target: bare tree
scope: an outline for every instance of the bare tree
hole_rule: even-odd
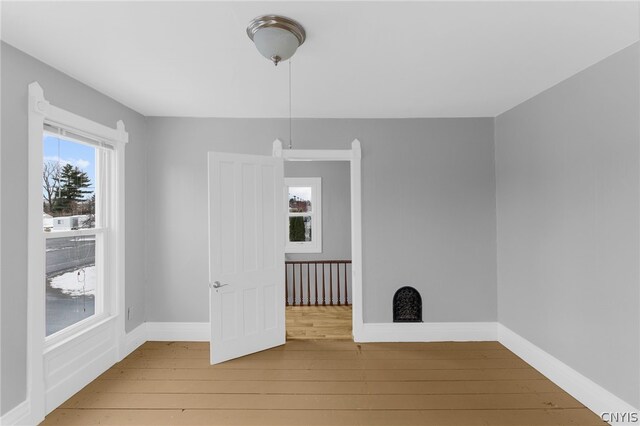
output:
[[[44,163],[43,168],[43,195],[48,214],[53,211],[54,204],[59,192],[60,186],[60,174],[61,168],[59,162],[50,160]]]

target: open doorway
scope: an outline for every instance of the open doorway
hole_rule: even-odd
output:
[[[353,290],[352,285],[350,163],[343,161],[284,161],[284,168],[287,217],[285,227],[285,261],[286,335],[288,340],[327,339],[352,339],[352,314]]]
[[[341,200],[343,207],[348,205],[348,210],[340,209],[338,220],[331,214],[330,219],[324,218],[323,225],[329,220],[337,220],[349,223],[349,228],[343,228],[341,232],[348,232],[351,237],[347,240],[337,237],[328,244],[341,244],[344,251],[346,240],[350,245],[350,257],[346,256],[349,252],[336,252],[344,255],[345,259],[331,259],[319,257],[300,264],[295,274],[293,265],[285,274],[285,287],[288,291],[285,296],[286,308],[289,314],[289,323],[286,331],[293,331],[291,321],[298,321],[308,335],[303,338],[339,338],[330,336],[341,336],[358,341],[362,338],[363,321],[362,274],[362,222],[361,173],[361,151],[360,142],[355,138],[349,150],[283,150],[281,141],[275,140],[273,144],[273,156],[283,158],[285,164],[292,162],[304,162],[301,170],[305,170],[304,174],[309,175],[312,163],[341,163],[347,165],[349,177],[348,183],[339,179],[338,184],[348,187],[349,204]],[[309,308],[316,308],[308,311],[306,315],[296,315],[292,305],[294,288],[300,289],[300,282],[303,283],[302,294],[306,292],[311,295]],[[318,284],[322,282],[322,271],[326,286],[328,273],[329,286],[324,288],[325,305],[320,304],[322,288],[318,285],[318,297],[315,296],[316,270],[316,263],[318,263]],[[332,321],[339,323],[340,330],[328,330],[324,336],[318,322],[326,322],[329,329]],[[327,306],[327,290],[336,292],[333,305]],[[344,261],[322,266],[315,260]],[[341,304],[337,306],[338,288],[340,288]],[[288,168],[290,174],[294,174],[295,166]],[[332,206],[326,206],[325,210],[333,213]],[[288,202],[289,196],[288,189],[284,199]],[[297,287],[292,286],[295,275]],[[351,332],[347,325],[351,318]],[[337,192],[345,195],[344,188]],[[287,229],[288,233],[289,219],[287,215]],[[310,332],[315,328],[319,333]],[[341,279],[338,287],[338,275]],[[343,290],[346,282],[346,294]],[[304,306],[300,306],[300,310],[304,311]],[[323,254],[316,249],[316,254]],[[291,259],[287,262],[297,262]],[[288,294],[290,288],[292,295]]]

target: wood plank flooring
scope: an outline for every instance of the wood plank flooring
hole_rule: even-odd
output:
[[[288,340],[301,339],[329,339],[336,340],[345,339],[352,340],[352,310],[351,306],[286,306],[286,331]]]
[[[291,340],[285,345],[215,366],[209,366],[209,344],[198,342],[147,342],[47,416],[44,425],[383,425],[529,425],[591,425],[604,424],[596,415],[497,342],[391,343],[360,344],[343,340]]]

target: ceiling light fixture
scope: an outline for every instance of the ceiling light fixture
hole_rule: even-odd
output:
[[[261,55],[270,60],[277,66],[279,62],[288,60],[305,41],[306,35],[304,28],[294,20],[282,16],[274,15],[263,15],[252,20],[249,24],[246,31],[249,37],[255,44]]]

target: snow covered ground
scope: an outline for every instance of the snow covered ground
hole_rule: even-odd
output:
[[[90,295],[95,295],[96,283],[96,268],[94,264],[93,266],[84,267],[84,273],[80,270],[65,273],[51,278],[51,287],[59,289],[65,294],[72,296],[79,296],[83,294]]]

